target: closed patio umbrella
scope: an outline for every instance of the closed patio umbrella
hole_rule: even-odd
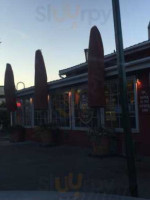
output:
[[[89,107],[93,107],[102,108],[105,106],[105,101],[104,82],[104,52],[102,39],[99,31],[97,27],[95,26],[93,27],[92,28],[90,34],[89,48],[88,63],[88,101]]]
[[[34,102],[34,106],[35,110],[46,110],[48,107],[48,92],[47,79],[47,75],[44,60],[42,55],[41,50],[37,50],[35,54],[35,85]]]
[[[6,102],[6,105],[9,112],[13,112],[16,111],[17,107],[16,102],[16,91],[14,81],[14,77],[12,68],[10,64],[7,64],[6,67],[5,75],[4,86],[4,90]]]

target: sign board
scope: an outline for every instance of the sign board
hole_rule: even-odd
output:
[[[139,92],[139,112],[143,114],[150,114],[150,88],[142,88]]]

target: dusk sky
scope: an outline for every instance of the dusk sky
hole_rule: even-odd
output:
[[[0,5],[1,9],[0,16],[0,41],[3,41],[0,45],[0,85],[3,85],[6,63],[10,63],[13,69],[15,78],[15,83],[22,81],[25,83],[26,87],[30,86],[34,84],[34,54],[37,49],[41,49],[43,54],[47,70],[48,81],[58,79],[58,70],[76,65],[80,63],[85,62],[84,49],[88,47],[90,28],[95,24],[99,29],[103,39],[105,55],[114,51],[115,47],[113,20],[111,0],[0,0]],[[147,27],[150,20],[150,0],[120,0],[124,46],[127,47],[144,41],[148,39],[148,34]]]

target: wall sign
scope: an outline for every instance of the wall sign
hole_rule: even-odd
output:
[[[139,93],[139,112],[145,114],[150,114],[150,88],[144,88],[140,90]]]
[[[86,92],[82,92],[81,94],[80,92],[80,103],[79,108],[80,106],[80,119],[82,123],[86,124],[90,123],[93,117],[93,110],[91,110],[88,106],[88,97]]]

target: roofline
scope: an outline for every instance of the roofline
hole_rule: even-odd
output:
[[[57,89],[65,87],[71,87],[72,85],[84,83],[88,81],[88,73],[85,73],[83,74],[71,77],[61,79],[54,81],[48,82],[49,90]],[[142,59],[141,59],[127,63],[125,65],[126,71],[127,73],[135,71],[137,71],[150,68],[150,57]],[[17,91],[17,95],[18,97],[30,95],[32,96],[34,92],[34,86],[29,88],[28,88]],[[107,68],[105,68],[105,74],[108,78],[118,74],[117,65]]]
[[[78,65],[76,65],[72,67],[60,70],[59,71],[59,75],[62,76],[60,75],[64,75],[68,72],[71,72],[78,69],[87,65],[87,62],[83,62],[85,63],[82,63]]]
[[[130,53],[134,52],[146,49],[146,48],[150,47],[150,40],[146,40],[148,41],[145,41],[136,45],[131,46],[124,49],[124,51],[125,55],[132,54]],[[88,63],[86,62],[84,63],[82,63],[78,65],[75,65],[75,66],[60,70],[59,71],[59,75],[61,76],[66,75],[66,73],[72,72],[80,68],[85,66]],[[116,55],[116,51],[115,53],[110,53],[112,54],[105,55],[104,59],[105,59],[104,61],[105,63],[111,60],[115,59]]]

